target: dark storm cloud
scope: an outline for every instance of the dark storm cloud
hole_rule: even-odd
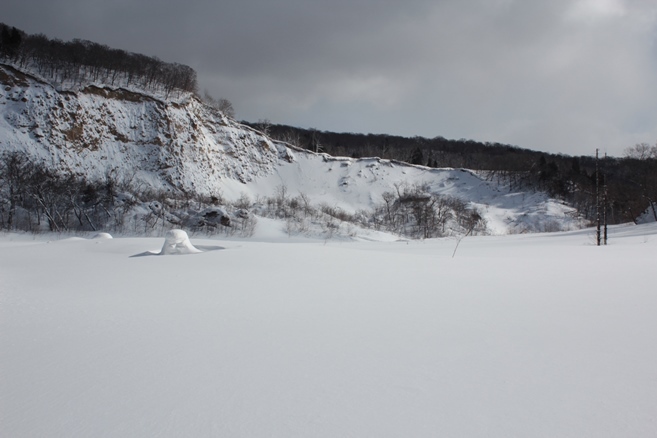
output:
[[[504,0],[383,1],[365,0],[304,1],[300,0],[211,2],[206,0],[148,2],[56,0],[8,0],[0,20],[28,31],[64,39],[81,38],[190,65],[198,71],[201,87],[216,96],[232,99],[240,118],[256,120],[264,117],[280,123],[342,131],[379,132],[499,141],[537,149],[576,154],[591,154],[597,146],[616,155],[637,142],[657,140],[657,67],[655,45],[656,6],[653,1],[609,0],[574,0],[534,1]]]

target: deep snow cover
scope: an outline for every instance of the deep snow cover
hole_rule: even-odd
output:
[[[456,240],[449,238],[411,242],[362,240],[353,242],[289,240],[275,221],[262,221],[253,240],[190,239],[195,246],[222,244],[225,250],[169,257],[130,257],[145,251],[158,251],[163,238],[84,239],[2,234],[0,244],[0,437],[123,437],[127,436],[262,437],[410,436],[417,437],[649,437],[657,435],[657,352],[657,295],[654,278],[657,237],[656,224],[612,227],[609,247],[594,247],[593,230],[531,235],[466,237],[452,259]]]
[[[254,201],[259,196],[273,196],[281,185],[292,195],[306,193],[314,204],[323,203],[349,211],[369,210],[382,203],[382,193],[399,190],[403,185],[426,184],[432,193],[455,196],[480,210],[487,222],[489,234],[498,234],[576,229],[584,225],[575,210],[541,193],[509,190],[506,185],[467,170],[455,169],[433,169],[373,158],[351,159],[311,153],[271,139],[226,117],[191,95],[176,101],[167,101],[137,92],[94,85],[76,91],[61,91],[46,83],[7,66],[0,66],[0,148],[4,151],[24,151],[30,157],[60,171],[95,180],[110,176],[138,188],[187,193],[190,197],[199,194],[235,200],[244,194]]]

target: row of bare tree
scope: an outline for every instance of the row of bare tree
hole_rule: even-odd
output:
[[[114,204],[115,194],[113,181],[110,179],[104,183],[89,183],[72,176],[63,176],[54,173],[41,164],[36,164],[25,155],[18,152],[12,152],[0,155],[0,218],[1,228],[7,230],[19,230],[35,232],[46,230],[57,232],[73,230],[97,230],[105,227],[116,213]]]
[[[337,207],[326,204],[313,205],[309,197],[302,193],[292,197],[286,186],[279,186],[273,196],[252,200],[245,193],[238,201],[226,202],[220,195],[207,197],[179,192],[159,192],[118,180],[110,173],[99,181],[89,181],[70,175],[57,174],[19,152],[0,154],[0,229],[9,231],[50,232],[106,231],[147,235],[173,228],[181,228],[208,234],[236,234],[247,236],[253,233],[256,221],[254,214],[282,220],[288,234],[317,234],[319,229],[327,239],[337,234],[349,234],[343,229],[357,226],[387,231],[411,238],[420,239],[467,233],[474,234],[486,232],[486,224],[479,212],[457,198],[437,196],[429,193],[428,187],[421,185],[396,184],[393,190],[384,194],[380,205],[372,210],[349,213]]]
[[[155,92],[161,92],[168,96],[175,91],[197,93],[197,73],[190,67],[176,63],[166,63],[157,58],[128,52],[85,40],[76,39],[68,42],[49,38],[42,34],[30,35],[13,27],[0,23],[0,59],[21,68],[33,70],[43,77],[57,82],[84,85],[88,83],[97,83],[119,87],[133,87]]]

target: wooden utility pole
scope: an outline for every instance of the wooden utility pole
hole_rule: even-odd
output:
[[[607,228],[607,221],[608,199],[608,195],[606,175],[607,167],[607,154],[605,153],[604,161],[603,164],[604,168],[603,175],[603,225],[604,229],[603,238],[603,244],[607,246],[607,239],[608,235]]]
[[[596,194],[596,242],[597,246],[601,246],[601,222],[600,195],[599,172],[599,152],[596,148],[596,157],[595,161],[596,165],[595,170]]]

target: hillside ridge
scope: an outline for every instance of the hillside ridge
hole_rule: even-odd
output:
[[[258,199],[275,198],[283,192],[290,195],[286,201],[303,194],[312,204],[325,206],[324,211],[346,219],[337,209],[349,215],[369,210],[377,215],[387,196],[395,194],[400,209],[395,217],[388,211],[386,219],[396,232],[429,237],[437,234],[417,226],[431,209],[432,218],[443,198],[459,199],[445,203],[452,213],[442,224],[443,233],[467,227],[467,219],[455,220],[458,215],[481,217],[480,232],[498,234],[513,232],[560,230],[580,227],[584,223],[574,209],[539,192],[514,190],[504,181],[495,181],[483,173],[448,168],[438,169],[375,157],[365,158],[334,157],[324,153],[315,153],[269,137],[256,129],[239,123],[189,93],[184,100],[163,99],[125,89],[92,84],[75,91],[57,89],[50,84],[6,65],[0,65],[0,146],[3,152],[21,153],[60,175],[69,175],[89,183],[112,180],[134,191],[150,192],[155,197],[186,199],[214,199],[225,204],[245,198],[249,207],[261,212],[254,204]],[[194,223],[180,217],[182,213],[162,213],[165,203],[153,208],[161,214],[163,227]],[[377,218],[367,219],[360,213],[359,224],[368,227],[379,227]],[[416,221],[414,232],[403,221]],[[286,211],[275,213],[287,217]],[[444,225],[451,220],[451,228]]]

